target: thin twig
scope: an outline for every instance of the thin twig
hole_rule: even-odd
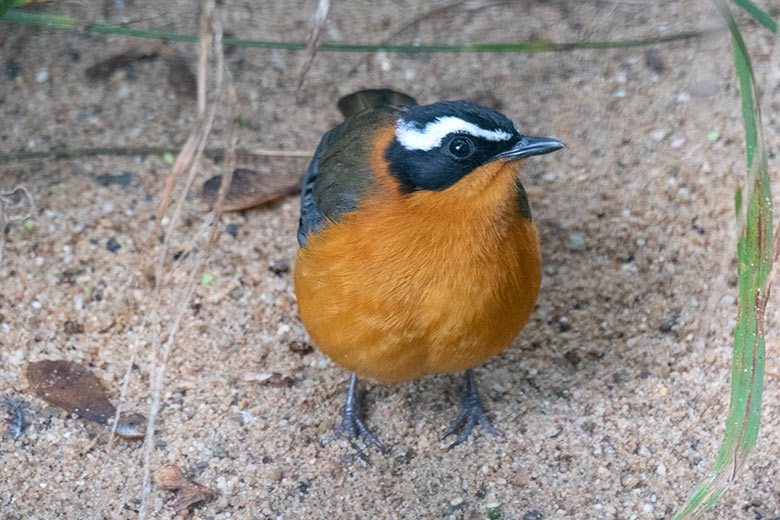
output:
[[[301,104],[301,92],[303,83],[306,75],[312,66],[319,44],[320,36],[322,29],[327,21],[327,17],[330,5],[330,0],[318,0],[317,8],[311,20],[312,28],[307,43],[307,49],[305,58],[300,72],[298,78],[295,91],[295,98],[297,103]]]
[[[177,223],[180,218],[183,202],[200,164],[204,148],[213,123],[221,93],[224,74],[224,57],[221,44],[222,30],[215,8],[214,0],[208,0],[204,4],[200,25],[202,41],[210,41],[213,35],[216,62],[215,67],[216,72],[214,94],[214,102],[207,108],[204,104],[204,111],[199,119],[199,129],[196,133],[198,140],[194,157],[181,195],[174,208],[161,250],[161,261],[166,257]],[[152,385],[152,401],[149,411],[149,417],[144,447],[144,461],[142,495],[139,516],[141,520],[146,519],[151,491],[151,462],[154,445],[154,425],[159,408],[166,367],[183,314],[186,310],[197,285],[197,278],[191,278],[182,294],[178,295],[179,307],[172,323],[167,332],[167,339],[162,347],[162,359],[159,359],[159,336],[153,339],[151,356],[152,364],[156,369],[153,374]],[[198,89],[205,89],[205,78],[209,46],[200,44],[199,51]],[[206,253],[198,257],[191,273],[198,276],[203,270],[213,235],[213,230],[205,247]],[[207,225],[215,226],[218,219],[216,206]],[[228,150],[227,156],[234,164],[234,152]],[[229,129],[228,134],[232,140],[233,131]],[[205,99],[205,95],[199,94],[199,99]]]
[[[46,159],[69,159],[104,155],[121,156],[179,154],[183,147],[171,147],[138,146],[136,147],[96,147],[74,148],[57,148],[41,151],[24,151],[4,153],[0,153],[0,164],[15,161]],[[282,150],[259,147],[236,148],[236,155],[241,156],[289,157],[303,157],[307,158],[313,156],[313,151],[299,150]],[[224,159],[225,152],[224,148],[205,148],[203,152],[204,156],[215,159]]]

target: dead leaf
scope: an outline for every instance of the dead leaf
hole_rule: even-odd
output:
[[[266,174],[248,169],[239,168],[234,170],[231,184],[225,199],[223,211],[236,211],[250,208],[273,201],[286,196],[300,192],[300,179],[287,176],[281,177],[276,175]],[[203,186],[203,199],[210,205],[214,205],[222,180],[222,175],[211,177]]]
[[[183,471],[177,465],[163,465],[154,472],[154,479],[157,486],[165,490],[177,490],[184,486],[188,481]]]
[[[172,506],[177,514],[187,513],[190,506],[198,502],[209,499],[217,494],[213,490],[186,477],[183,471],[177,465],[166,465],[157,469],[154,474],[155,483],[162,489],[167,490],[178,491],[176,498],[172,504]]]
[[[28,364],[26,371],[27,378],[35,393],[50,404],[57,406],[86,419],[105,426],[110,427],[116,413],[116,409],[106,396],[106,390],[98,378],[84,366],[74,362],[63,360],[45,360]],[[143,437],[146,420],[142,414],[121,414],[116,430],[117,435],[126,438]]]
[[[181,514],[187,511],[190,506],[194,504],[208,499],[214,496],[215,492],[205,486],[193,481],[189,481],[187,485],[180,489],[177,497],[173,504],[173,507],[177,514]]]

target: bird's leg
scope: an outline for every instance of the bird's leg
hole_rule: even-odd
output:
[[[382,451],[385,450],[384,446],[366,427],[361,419],[359,388],[356,375],[353,373],[350,380],[348,393],[346,402],[342,412],[342,420],[341,424],[336,431],[336,437],[339,438],[342,434],[346,434],[350,438],[355,438],[359,435],[363,437],[366,443],[373,445]]]
[[[442,438],[443,439],[457,432],[458,436],[455,442],[450,445],[446,450],[448,451],[467,440],[477,422],[486,431],[492,435],[501,436],[500,431],[493,427],[484,410],[482,405],[473,371],[470,369],[465,372],[464,384],[459,387],[462,402],[460,411],[458,415],[452,422]]]

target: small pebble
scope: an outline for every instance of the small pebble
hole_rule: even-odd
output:
[[[48,69],[44,68],[37,70],[35,77],[35,81],[38,83],[44,83],[48,78],[49,74]]]
[[[386,72],[390,71],[392,67],[391,62],[386,52],[380,51],[375,54],[375,59],[378,64],[381,71]]]
[[[625,474],[621,479],[621,483],[623,487],[630,489],[635,487],[639,483],[639,479],[635,476],[631,474]]]
[[[569,236],[570,244],[570,248],[575,251],[582,251],[586,249],[586,243],[584,237],[581,233],[571,233]]]
[[[238,234],[238,226],[235,224],[230,223],[232,224],[228,224],[225,228],[225,232],[229,235],[233,237],[234,239],[237,238]]]
[[[676,319],[677,318],[671,318],[660,325],[659,330],[660,332],[665,333],[671,332],[677,324]]]
[[[289,272],[290,268],[287,262],[283,260],[274,260],[270,262],[268,269],[277,276],[281,276]]]
[[[212,450],[212,455],[217,458],[222,459],[228,456],[227,452],[223,446],[218,444]]]
[[[107,250],[110,252],[114,253],[119,250],[121,246],[114,236],[107,241],[106,246]]]
[[[666,135],[666,131],[662,129],[658,129],[660,130],[652,131],[650,135],[652,139],[656,142],[660,142],[664,139]]]

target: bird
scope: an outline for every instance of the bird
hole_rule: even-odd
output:
[[[556,139],[521,135],[511,120],[497,111],[469,101],[442,101],[422,106],[406,94],[387,89],[356,91],[337,102],[345,121],[325,133],[301,181],[300,213],[294,282],[299,317],[314,344],[333,361],[352,373],[336,436],[360,437],[383,452],[386,447],[364,423],[360,405],[359,378],[385,383],[409,381],[428,374],[466,372],[460,389],[461,409],[441,439],[458,434],[448,450],[466,441],[478,424],[488,434],[499,435],[483,407],[473,369],[508,348],[529,319],[536,304],[543,272],[538,232],[532,218],[527,194],[519,177],[521,159],[560,150],[565,145]]]

